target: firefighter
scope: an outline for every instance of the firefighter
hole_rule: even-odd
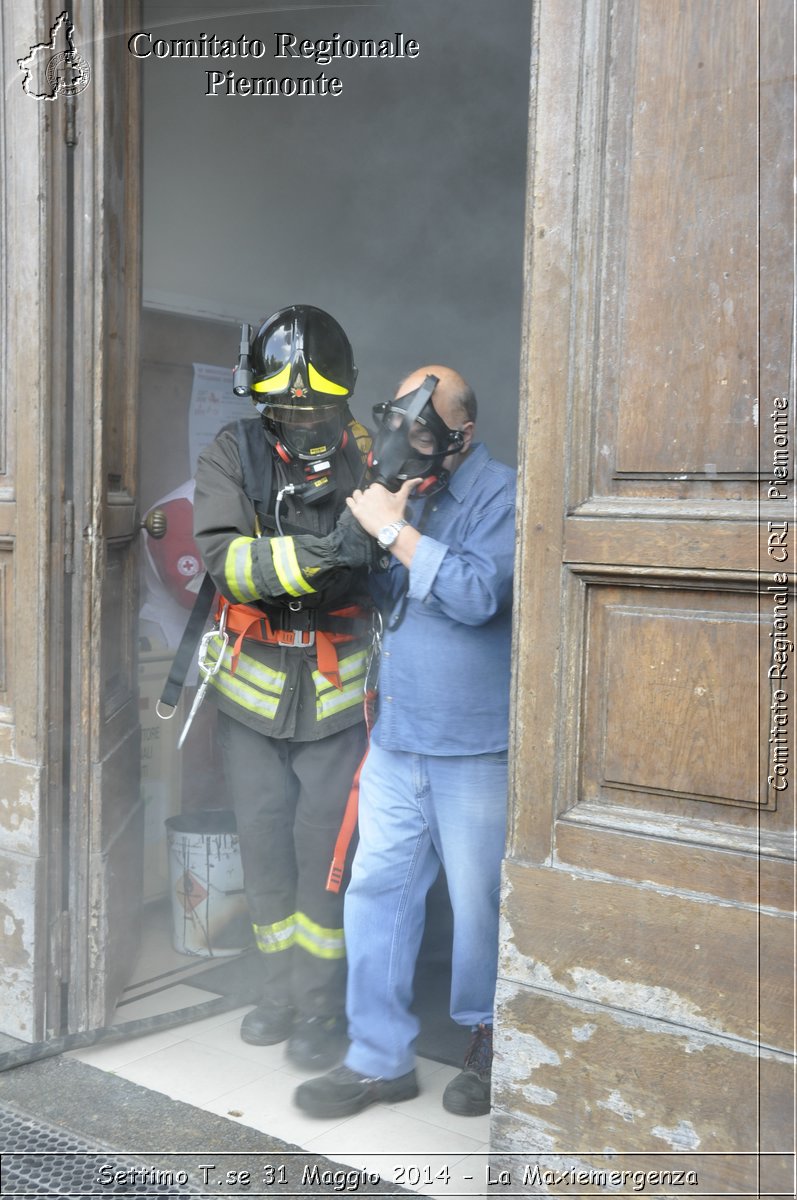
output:
[[[206,648],[211,662],[223,660],[212,681],[225,776],[236,814],[247,900],[264,973],[263,1001],[243,1018],[241,1038],[258,1046],[287,1041],[288,1058],[303,1069],[338,1062],[346,1048],[343,892],[326,889],[330,865],[355,771],[364,753],[363,687],[370,644],[367,574],[376,546],[349,514],[345,499],[362,484],[370,443],[367,431],[352,418],[348,406],[357,374],[348,337],[330,314],[307,305],[285,307],[261,324],[250,343],[246,326],[234,385],[238,392],[248,387],[258,415],[228,424],[199,458],[196,475],[194,536],[220,596],[219,633]]]

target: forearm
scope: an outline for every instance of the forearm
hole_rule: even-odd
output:
[[[279,603],[311,595],[325,586],[342,565],[336,537],[301,534],[289,537],[257,537],[255,507],[245,494],[236,470],[237,462],[223,446],[213,445],[201,456],[197,471],[194,507],[194,536],[207,568],[217,587],[226,598],[239,604],[260,601]]]
[[[486,623],[511,604],[513,556],[512,547],[472,547],[458,553],[430,536],[423,535],[418,541],[409,577],[409,598],[423,604],[428,611],[442,613],[463,624],[476,626]]]

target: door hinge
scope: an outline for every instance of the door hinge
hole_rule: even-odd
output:
[[[75,511],[75,506],[73,500],[66,500],[64,506],[64,569],[66,574],[73,574],[74,568]]]
[[[68,909],[59,913],[54,923],[52,931],[52,963],[55,976],[62,983],[68,982],[70,973],[70,940],[71,932],[70,915]]]

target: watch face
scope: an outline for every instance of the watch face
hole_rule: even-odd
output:
[[[377,541],[382,545],[386,547],[392,544],[396,539],[398,532],[393,524],[389,524],[380,530]]]

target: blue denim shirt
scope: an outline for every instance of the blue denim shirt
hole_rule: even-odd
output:
[[[485,445],[476,443],[451,479],[447,488],[431,498],[410,501],[408,519],[423,530],[409,572],[409,585],[403,619],[394,632],[389,629],[390,613],[400,606],[408,571],[393,555],[387,574],[373,576],[373,591],[386,619],[379,684],[379,715],[372,735],[376,743],[386,749],[434,755],[471,755],[505,750],[508,742],[512,579],[513,574],[516,472],[491,459]]]

